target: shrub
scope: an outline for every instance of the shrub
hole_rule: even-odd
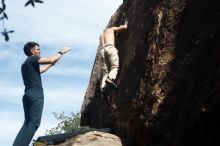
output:
[[[74,114],[72,111],[70,116],[65,115],[65,112],[64,111],[60,113],[59,114],[54,112],[53,114],[58,121],[60,121],[57,126],[49,130],[46,130],[45,136],[46,135],[52,135],[66,133],[77,131],[83,130],[85,129],[89,129],[88,127],[84,127],[80,126],[80,113],[78,113]]]

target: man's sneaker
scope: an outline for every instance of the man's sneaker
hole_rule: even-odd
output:
[[[114,81],[110,79],[107,78],[105,82],[107,83],[105,84],[109,84],[115,89],[119,88],[118,87]]]

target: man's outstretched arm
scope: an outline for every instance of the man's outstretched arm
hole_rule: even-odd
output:
[[[44,66],[40,68],[40,72],[41,74],[45,72],[51,67],[54,65],[52,64],[46,64],[48,65],[44,65]]]
[[[66,47],[62,49],[61,49],[58,53],[52,56],[44,58],[40,58],[38,62],[40,63],[38,64],[54,64],[60,59],[62,55],[71,50],[69,49],[71,48]]]
[[[71,50],[69,49],[71,48],[66,47],[62,49],[58,52],[58,53],[52,56],[45,58],[40,58],[38,62],[40,63],[38,64],[48,64],[44,66],[45,67],[40,68],[40,73],[44,73],[46,71],[58,61],[61,57],[61,56]]]

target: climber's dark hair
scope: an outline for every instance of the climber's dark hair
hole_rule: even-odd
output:
[[[39,44],[35,42],[29,42],[25,44],[23,49],[25,54],[28,56],[32,56],[33,55],[31,51],[31,49],[32,49],[37,46],[39,47]]]

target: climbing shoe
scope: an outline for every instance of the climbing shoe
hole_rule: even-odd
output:
[[[107,85],[108,85],[114,89],[117,89],[118,87],[114,81],[110,79],[106,79],[106,81],[105,81]]]

